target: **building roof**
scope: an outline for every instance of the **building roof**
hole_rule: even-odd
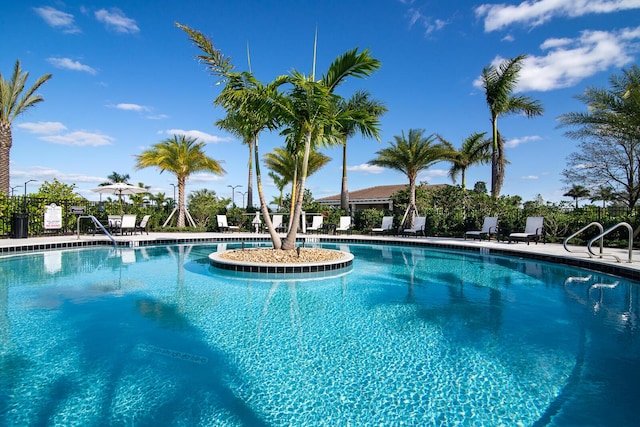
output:
[[[349,191],[349,198],[350,202],[354,202],[360,199],[366,200],[377,199],[388,199],[396,192],[403,189],[409,185],[407,184],[397,184],[393,185],[387,185],[371,187],[354,191]],[[340,201],[340,194],[338,194],[318,199],[316,200],[320,202]]]

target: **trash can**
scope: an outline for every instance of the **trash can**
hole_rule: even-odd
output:
[[[24,213],[18,213],[13,215],[12,221],[12,225],[13,237],[17,239],[24,238],[28,238],[28,214]]]

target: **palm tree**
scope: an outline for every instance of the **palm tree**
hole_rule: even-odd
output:
[[[276,204],[278,207],[278,211],[280,211],[282,207],[283,197],[283,193],[284,189],[287,184],[285,178],[274,172],[270,171],[268,174],[271,179],[273,180],[274,184],[279,191],[279,196],[274,196],[273,201],[272,199],[272,204]]]
[[[603,210],[606,206],[606,202],[616,200],[616,194],[613,189],[613,188],[605,186],[601,186],[596,189],[591,195],[590,201],[593,202],[601,200]]]
[[[175,174],[178,182],[178,216],[177,227],[185,227],[185,185],[190,175],[196,172],[205,171],[220,175],[226,173],[218,161],[208,157],[204,152],[205,142],[199,142],[196,138],[175,135],[154,145],[149,149],[143,151],[140,155],[136,155],[136,168],[140,169],[153,166],[159,168],[161,173],[165,170]]]
[[[127,184],[129,183],[130,175],[128,174],[120,174],[114,171],[113,173],[106,177],[108,181],[107,181],[103,183],[99,184],[99,186],[104,186],[113,184],[118,183],[123,183]]]
[[[20,60],[17,60],[11,78],[6,81],[0,72],[0,192],[8,196],[10,189],[10,152],[12,145],[12,124],[14,119],[30,108],[43,101],[43,96],[34,93],[53,76],[50,74],[46,74],[37,79],[34,85],[25,91],[25,85],[29,75],[28,72],[23,72],[21,68]]]
[[[562,195],[564,196],[573,198],[575,201],[575,208],[578,209],[578,203],[579,199],[586,198],[590,196],[590,191],[582,185],[573,184],[567,192]]]
[[[486,132],[484,133],[473,133],[463,141],[461,148],[458,150],[454,150],[452,144],[441,137],[437,136],[442,143],[451,148],[453,152],[453,156],[450,160],[452,165],[449,171],[449,176],[455,184],[458,175],[461,174],[461,187],[466,190],[466,170],[471,166],[477,164],[485,164],[490,162],[492,157],[490,152],[491,140],[485,139]]]
[[[504,144],[498,130],[498,118],[508,114],[518,114],[522,113],[529,118],[542,115],[543,107],[538,101],[528,97],[513,95],[525,55],[520,55],[514,58],[505,60],[497,68],[493,65],[486,66],[482,71],[481,79],[486,96],[486,101],[490,111],[492,127],[492,166],[491,193],[493,197],[499,197],[503,183],[506,159],[504,153]]]
[[[347,174],[347,140],[352,137],[358,132],[364,137],[372,137],[379,141],[378,130],[378,118],[388,111],[381,101],[372,98],[368,92],[364,91],[357,91],[348,101],[340,100],[338,105],[340,126],[339,131],[342,141],[342,149],[343,153],[342,160],[341,208],[344,210],[349,210],[349,200]]]
[[[417,213],[416,200],[416,181],[419,173],[440,161],[446,160],[452,156],[452,151],[444,144],[434,142],[438,139],[434,134],[425,138],[423,129],[409,129],[407,138],[403,131],[401,136],[394,136],[395,142],[388,142],[392,146],[376,151],[377,157],[367,163],[371,165],[379,166],[396,170],[406,175],[409,180],[409,204],[405,217],[409,218],[409,225],[413,225],[413,219]]]

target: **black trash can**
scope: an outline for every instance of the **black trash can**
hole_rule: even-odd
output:
[[[28,238],[28,214],[24,213],[18,213],[13,215],[12,221],[12,225],[13,237],[17,239],[24,238]]]

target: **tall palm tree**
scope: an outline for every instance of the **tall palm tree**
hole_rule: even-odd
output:
[[[29,72],[23,72],[21,68],[20,60],[17,60],[12,75],[9,80],[5,80],[0,72],[0,190],[3,194],[8,195],[10,188],[10,152],[12,145],[12,124],[14,119],[30,108],[43,101],[43,97],[35,93],[42,85],[53,76],[50,74],[46,74],[38,78],[34,85],[25,90],[25,85],[29,75]]]
[[[342,140],[342,172],[341,195],[341,209],[345,210],[349,210],[349,199],[347,173],[347,140],[359,132],[364,137],[372,137],[379,141],[378,128],[378,118],[388,111],[381,101],[372,98],[369,93],[361,90],[356,92],[348,101],[341,99],[338,106],[339,112],[339,133]]]
[[[459,151],[454,149],[451,143],[438,136],[438,138],[442,143],[451,148],[453,152],[453,156],[450,160],[452,165],[449,171],[449,176],[455,184],[458,175],[461,175],[461,187],[466,190],[466,170],[471,166],[478,164],[485,164],[490,162],[492,157],[490,152],[491,140],[485,139],[486,132],[480,133],[476,132],[465,138]]]
[[[573,198],[575,201],[575,208],[578,209],[578,203],[579,199],[586,198],[590,196],[590,191],[582,185],[577,184],[573,184],[567,192],[562,195],[564,196]]]
[[[517,57],[505,60],[497,68],[493,65],[486,66],[482,71],[481,79],[486,96],[486,101],[490,111],[492,127],[492,166],[491,193],[494,198],[499,196],[503,183],[506,160],[504,152],[504,144],[498,130],[498,117],[510,114],[523,114],[529,118],[542,115],[543,108],[540,102],[529,97],[513,95],[526,54]]]
[[[195,138],[175,135],[154,145],[149,149],[143,151],[140,155],[136,155],[136,168],[140,169],[154,166],[160,169],[160,172],[168,171],[176,175],[178,186],[178,216],[177,227],[185,227],[185,184],[192,173],[204,171],[219,175],[226,173],[219,162],[207,156],[204,151],[205,142],[200,142]]]
[[[616,200],[616,194],[612,187],[600,186],[594,191],[591,195],[590,201],[593,202],[598,201],[602,201],[602,208],[604,209],[606,206],[606,202]]]
[[[274,196],[272,203],[276,203],[278,207],[278,211],[280,211],[282,207],[283,197],[283,191],[287,184],[287,182],[284,177],[272,171],[267,174],[273,180],[274,184],[279,191],[279,196]]]
[[[405,217],[409,217],[409,225],[413,225],[413,220],[417,212],[416,201],[416,181],[419,173],[436,163],[450,158],[453,154],[450,148],[444,144],[438,143],[435,135],[424,136],[424,129],[409,129],[407,137],[403,131],[401,136],[394,136],[395,142],[389,142],[390,147],[384,148],[376,152],[377,157],[367,163],[374,165],[396,170],[406,175],[409,180],[409,205]]]
[[[107,177],[107,181],[103,183],[99,184],[99,186],[104,186],[113,184],[118,183],[124,183],[128,184],[129,183],[130,175],[128,174],[120,174],[114,171],[108,176]]]

